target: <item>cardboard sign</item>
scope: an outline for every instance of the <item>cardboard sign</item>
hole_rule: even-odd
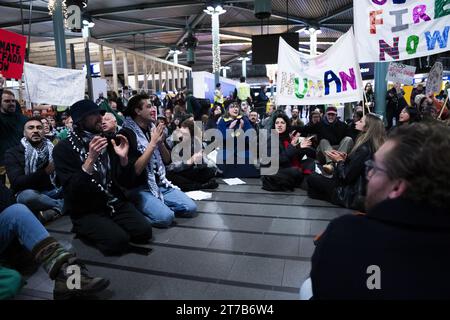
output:
[[[391,81],[395,83],[400,83],[408,85],[412,85],[413,83],[416,67],[412,66],[405,65],[400,63],[391,62],[389,65],[388,71],[386,77],[386,81]]]
[[[433,66],[429,73],[429,74],[426,85],[426,93],[439,93],[441,89],[443,72],[443,66],[441,62],[436,62]]]
[[[398,61],[432,55],[449,50],[450,14],[450,5],[449,0],[359,0],[353,1],[355,34],[357,43],[358,55],[361,62]]]
[[[23,71],[23,67],[25,58],[26,44],[26,37],[6,30],[0,29],[0,73],[6,78],[21,79]]]

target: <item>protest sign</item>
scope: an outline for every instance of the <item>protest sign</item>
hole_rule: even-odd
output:
[[[389,65],[388,70],[386,77],[386,81],[391,81],[396,83],[400,83],[410,85],[414,84],[413,83],[416,67],[412,66],[405,65],[400,63],[391,62]]]
[[[287,42],[280,37],[278,63],[277,94],[277,105],[306,105],[342,103],[363,100],[363,95],[362,82],[360,70],[355,51],[353,30],[351,28],[348,32],[339,38],[337,42],[324,53],[319,56],[313,57],[301,53],[287,44]]]
[[[22,77],[24,60],[25,60],[26,44],[26,37],[6,30],[0,29],[0,73],[6,78],[21,79]]]
[[[431,55],[449,50],[448,41],[450,26],[450,5],[448,0],[419,0],[415,1],[397,0],[359,0],[353,1],[355,34],[357,45],[358,55],[360,62],[396,61]]]

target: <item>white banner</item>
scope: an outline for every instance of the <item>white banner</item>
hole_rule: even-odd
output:
[[[315,57],[303,54],[290,46],[281,37],[279,44],[277,88],[277,105],[304,105],[327,104],[343,103],[363,100],[363,93],[362,80],[354,43],[354,38],[353,31],[351,28],[347,33],[340,37],[335,44],[324,53]]]
[[[64,69],[25,63],[24,70],[25,80],[26,100],[29,100],[34,103],[42,103],[60,106],[69,106],[78,101],[84,99],[85,89],[85,83],[86,73],[81,70]]]
[[[354,24],[359,61],[364,62],[396,61],[431,55],[449,50],[448,41],[450,26],[450,1],[442,0],[359,0],[353,1],[354,11]]]
[[[415,74],[416,67],[402,64],[400,63],[392,62],[389,64],[388,71],[386,76],[386,80],[407,85],[413,85],[413,81]]]

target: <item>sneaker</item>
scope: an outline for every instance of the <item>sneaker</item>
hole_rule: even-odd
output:
[[[60,215],[60,214],[57,210],[53,209],[46,209],[48,210],[40,211],[39,210],[38,218],[41,223],[44,224],[48,223],[57,219]]]
[[[334,171],[334,167],[333,164],[330,163],[328,164],[323,165],[323,169],[324,173],[328,175],[332,175]]]
[[[55,284],[53,294],[54,300],[65,300],[73,298],[80,298],[87,297],[104,290],[108,287],[110,283],[108,279],[97,277],[92,277],[87,273],[87,269],[84,264],[69,261],[62,266],[55,280]],[[69,285],[77,285],[76,281],[71,281],[74,274],[72,270],[69,270],[69,267],[79,267],[80,273],[79,288],[69,288]]]

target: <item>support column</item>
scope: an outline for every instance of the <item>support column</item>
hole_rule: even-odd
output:
[[[163,78],[163,65],[161,61],[159,64],[159,76],[158,87],[160,92],[164,91],[162,84]]]
[[[175,66],[173,65],[171,69],[171,74],[172,78],[171,79],[173,91],[176,91],[177,87],[176,86],[176,81],[175,70]]]
[[[139,86],[138,73],[138,68],[137,57],[135,53],[133,56],[134,71],[135,87],[135,88],[138,92],[140,88]]]
[[[146,58],[144,58],[143,63],[143,69],[144,77],[143,88],[146,94],[148,91],[148,75],[147,62]]]
[[[99,54],[100,66],[100,70],[101,78],[106,78],[105,66],[104,61],[104,54],[103,45],[99,45]]]
[[[180,76],[181,72],[180,73],[180,69],[178,66],[177,71],[177,85],[178,89],[181,89],[182,85],[181,84],[181,80]]]
[[[185,87],[186,85],[186,70],[184,69],[182,69],[182,87]]]
[[[90,100],[95,101],[95,98],[97,98],[93,96],[93,92],[92,77],[90,63],[90,58],[89,43],[88,39],[85,39],[84,43],[85,49],[85,61],[87,73],[87,79],[88,93]]]
[[[165,66],[165,87],[167,91],[170,91],[169,74],[169,66],[167,63]]]
[[[155,94],[157,92],[156,83],[156,61],[152,61],[152,88]]]
[[[114,47],[112,50],[112,61],[113,79],[113,89],[117,94],[118,92],[118,82],[117,63],[116,50]]]
[[[127,52],[124,52],[123,55],[123,65],[124,77],[124,81],[126,86],[129,86],[128,73],[128,65]]]
[[[387,84],[386,77],[389,64],[388,62],[376,62],[374,71],[375,81],[375,113],[382,115],[386,126],[387,125],[386,116],[386,106]]]
[[[74,44],[70,44],[70,51],[71,65],[71,69],[76,69],[76,64],[75,53]]]
[[[66,44],[65,40],[64,25],[64,18],[62,8],[62,0],[55,0],[54,11],[52,15],[54,35],[55,46],[57,62],[57,66],[60,68],[67,68]]]

